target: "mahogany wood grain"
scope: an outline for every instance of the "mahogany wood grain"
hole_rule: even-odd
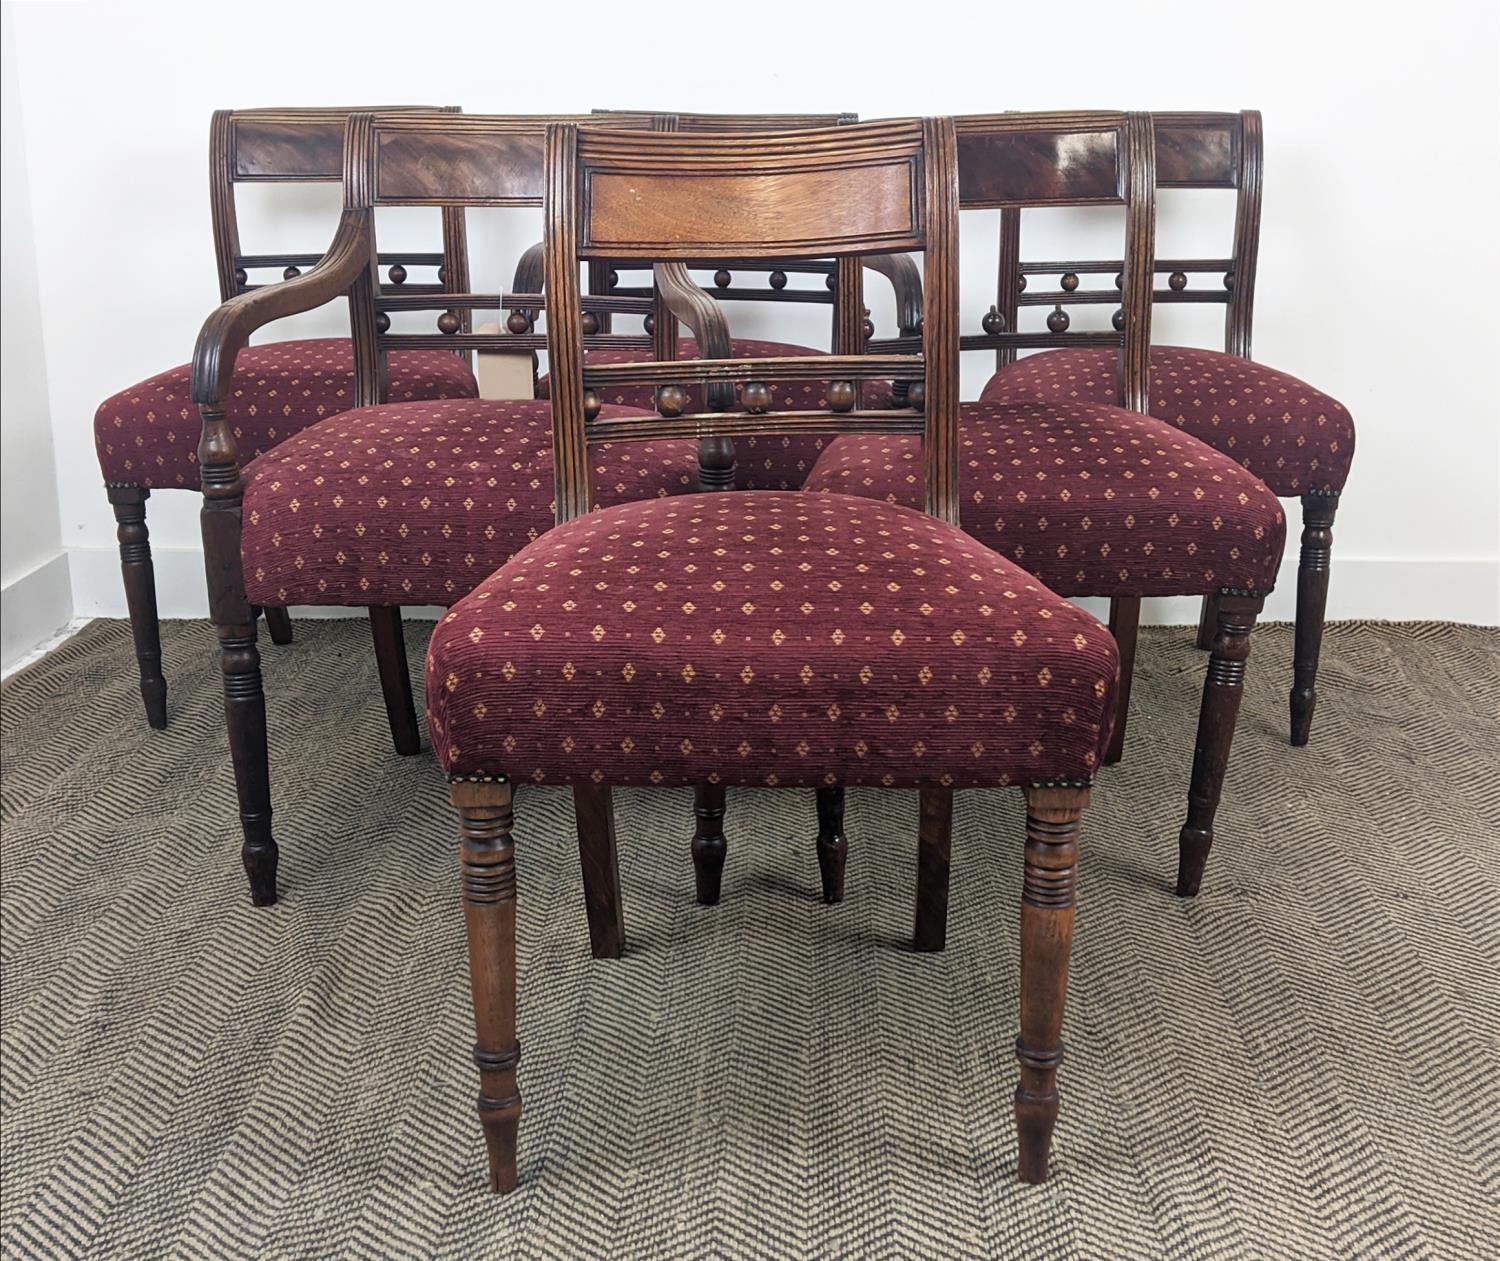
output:
[[[1026,789],[1027,811],[1021,923],[1021,1030],[1015,1046],[1021,1073],[1014,1100],[1019,1143],[1019,1177],[1022,1182],[1039,1183],[1047,1179],[1051,1143],[1059,1108],[1057,1073],[1063,1057],[1062,1022],[1068,985],[1075,914],[1080,818],[1091,798],[1088,788],[1035,787]]]
[[[624,954],[625,932],[611,789],[606,785],[589,785],[574,786],[573,799],[592,955],[596,959],[619,959]]]
[[[1202,696],[1191,779],[1187,819],[1179,835],[1179,865],[1176,890],[1179,896],[1196,896],[1214,837],[1214,823],[1241,702],[1252,629],[1265,597],[1222,593],[1216,601],[1217,626]]]
[[[461,883],[476,1034],[473,1056],[482,1078],[477,1108],[486,1141],[490,1190],[504,1193],[517,1187],[517,1137],[522,1104],[517,1078],[520,1048],[516,1033],[516,885],[513,839],[512,787],[507,783],[454,783],[450,787],[450,798],[459,815]]]
[[[129,618],[137,661],[140,688],[149,726],[161,730],[167,726],[167,685],[162,672],[162,656],[153,563],[150,548],[145,508],[150,492],[146,487],[131,485],[109,485],[106,490],[117,522],[117,536]]]
[[[399,756],[417,755],[421,748],[420,732],[412,692],[400,608],[396,606],[379,606],[368,609],[379,676],[394,747]]]

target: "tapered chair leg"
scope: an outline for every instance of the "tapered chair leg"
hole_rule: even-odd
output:
[[[368,610],[385,707],[395,750],[399,755],[409,756],[420,752],[420,735],[411,687],[400,609],[396,606],[378,606]]]
[[[291,645],[294,637],[291,620],[287,609],[278,607],[267,607],[263,611],[268,631],[273,643],[279,646]]]
[[[919,790],[918,860],[914,947],[918,952],[936,952],[945,949],[949,886],[953,793],[952,788],[924,784]]]
[[[1015,1096],[1020,1181],[1037,1184],[1047,1180],[1051,1142],[1059,1109],[1057,1074],[1063,1057],[1062,1026],[1069,974],[1076,901],[1076,875],[1081,812],[1089,804],[1089,790],[1081,788],[1038,787],[1026,789],[1027,815],[1021,925],[1021,1030],[1015,1046],[1021,1075]]]
[[[722,875],[727,853],[727,842],[722,828],[726,807],[726,790],[723,785],[704,783],[695,788],[694,810],[696,825],[691,847],[695,873],[696,899],[700,905],[715,905],[719,902]]]
[[[577,785],[572,789],[592,955],[596,959],[618,959],[623,955],[625,934],[611,790],[608,786]]]
[[[459,814],[461,882],[476,1033],[474,1059],[482,1079],[477,1108],[486,1141],[491,1192],[509,1192],[517,1186],[517,1137],[522,1105],[516,1074],[521,1051],[516,1036],[516,885],[512,833],[513,819],[511,786],[503,782],[452,782],[449,795]]]
[[[204,431],[198,450],[204,497],[200,514],[210,615],[219,643],[228,736],[243,834],[242,860],[249,879],[253,905],[266,906],[276,903],[279,851],[273,836],[266,709],[256,632],[257,615],[246,594],[241,551],[243,489],[234,437],[221,405],[200,405]]]
[[[1120,665],[1120,676],[1114,729],[1104,759],[1105,764],[1117,764],[1122,758],[1128,718],[1138,635],[1141,597],[1115,597],[1110,600],[1109,629],[1118,646]]]
[[[823,899],[826,904],[835,904],[843,901],[845,871],[849,844],[843,830],[845,791],[842,787],[826,786],[816,788],[816,805],[818,821],[817,854]]]
[[[1196,645],[1200,650],[1209,651],[1212,647],[1217,625],[1217,611],[1218,593],[1210,593],[1203,596],[1200,612],[1200,619],[1196,639]]]
[[[130,485],[109,485],[107,492],[117,523],[117,534],[127,606],[138,667],[140,686],[148,723],[152,728],[161,729],[167,725],[166,683],[162,673],[160,632],[153,564],[145,515],[145,503],[151,493],[147,487]]]
[[[1290,695],[1291,745],[1299,747],[1307,745],[1317,699],[1316,682],[1326,608],[1333,537],[1332,529],[1340,495],[1336,493],[1310,494],[1302,496],[1304,529],[1302,533],[1298,575],[1294,657],[1294,684]]]
[[[1251,633],[1264,598],[1221,593],[1216,602],[1217,626],[1206,675],[1199,716],[1186,822],[1179,835],[1179,864],[1176,891],[1179,896],[1194,896],[1200,889],[1203,872],[1214,837],[1214,822],[1241,702]]]

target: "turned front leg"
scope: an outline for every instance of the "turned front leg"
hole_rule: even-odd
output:
[[[727,842],[722,828],[726,807],[726,788],[721,784],[702,783],[695,788],[695,828],[691,849],[694,864],[697,902],[702,905],[716,905],[720,899],[721,880],[727,852]]]
[[[106,490],[117,522],[117,537],[129,619],[138,666],[139,684],[148,722],[152,728],[161,729],[167,725],[166,684],[163,674],[158,608],[145,505],[150,493],[148,488],[135,485],[109,485]]]
[[[243,833],[242,860],[250,882],[252,903],[258,907],[275,904],[279,852],[272,833],[266,708],[256,633],[256,612],[246,596],[241,554],[243,483],[239,472],[235,442],[222,408],[204,405],[201,409],[204,428],[198,451],[204,499],[200,516],[211,619],[218,639],[228,735]]]
[[[843,829],[845,789],[836,785],[816,788],[816,806],[818,822],[816,849],[824,903],[835,904],[843,901],[845,872],[848,850],[848,843]]]
[[[508,783],[453,782],[449,794],[459,814],[461,882],[476,1033],[473,1056],[482,1080],[476,1109],[485,1135],[491,1192],[509,1192],[517,1186],[517,1138],[522,1105],[517,1079],[520,1048],[516,1036],[516,888],[512,831],[512,789]]]
[[[1047,1180],[1050,1148],[1059,1108],[1057,1073],[1063,1057],[1062,1026],[1069,975],[1076,902],[1076,879],[1081,811],[1089,804],[1089,789],[1038,787],[1026,789],[1027,815],[1021,925],[1021,1030],[1015,1047],[1021,1075],[1015,1096],[1020,1181],[1037,1184]]]
[[[1316,686],[1331,564],[1332,528],[1339,501],[1338,493],[1303,495],[1302,500],[1304,522],[1298,572],[1294,657],[1294,684],[1290,694],[1291,744],[1298,747],[1307,745],[1317,699]]]
[[[1187,818],[1179,836],[1179,864],[1176,891],[1179,896],[1193,896],[1199,891],[1206,861],[1214,839],[1214,824],[1240,706],[1253,626],[1264,598],[1221,593],[1216,602],[1217,625],[1203,688],[1190,787]]]

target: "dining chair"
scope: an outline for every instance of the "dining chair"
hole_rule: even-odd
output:
[[[704,489],[794,489],[801,486],[827,441],[824,434],[758,434],[704,444],[705,463],[699,476]],[[722,259],[703,267],[714,274],[704,290],[720,303],[827,305],[832,309],[833,338],[841,326],[838,303],[848,296],[836,293],[834,260]],[[678,112],[654,117],[671,119],[668,129],[686,133],[720,135],[847,125],[858,121],[855,114],[723,114]],[[921,275],[908,257],[884,254],[865,260],[865,269],[879,273],[892,288],[899,334],[915,333],[921,310]],[[628,283],[632,269],[619,267],[620,260],[603,259],[588,264],[589,292],[651,296],[650,283]],[[780,382],[770,379],[764,383],[781,409],[826,407],[827,381]],[[758,338],[733,338],[731,349],[736,359],[814,355],[823,352],[796,343]],[[697,358],[700,350],[690,337],[673,342],[676,331],[667,315],[651,352],[658,360]],[[655,408],[652,388],[617,386],[607,400],[615,404]],[[596,362],[625,362],[642,357],[639,351],[593,351]],[[654,116],[644,111],[594,110],[600,118],[647,120]],[[701,410],[706,402],[690,384],[682,388],[685,410]],[[860,345],[876,329],[861,301]],[[655,313],[645,319],[648,334],[657,326]],[[832,348],[851,354],[854,346]],[[811,278],[811,283],[798,283],[798,277]],[[747,278],[762,278],[759,283],[746,283]],[[883,383],[870,388],[884,392]]]
[[[199,490],[198,418],[191,394],[191,364],[182,364],[129,387],[99,405],[94,424],[96,450],[115,517],[128,610],[148,724],[156,729],[167,726],[167,685],[163,674],[155,579],[145,507],[153,490]],[[241,247],[236,198],[238,185],[328,183],[341,179],[343,133],[349,110],[328,108],[217,110],[211,124],[209,173],[214,242],[221,302],[279,279],[292,279],[319,260],[318,254],[284,253],[246,254]],[[228,398],[228,417],[246,457],[262,453],[309,424],[354,405],[354,357],[347,338],[318,338],[278,342],[244,349]],[[390,395],[393,399],[427,400],[475,397],[478,388],[465,358],[440,349],[400,353],[390,364]],[[467,265],[463,221],[445,210],[441,252],[393,252],[381,257],[385,283],[393,290],[418,291],[433,287],[430,281],[408,280],[408,268],[458,278]],[[289,643],[293,632],[285,608],[265,612],[275,642]]]
[[[862,785],[918,789],[916,947],[941,950],[945,940],[953,791],[969,787],[1019,786],[1026,795],[1016,1121],[1021,1180],[1044,1181],[1058,1106],[1057,1075],[1074,914],[1079,823],[1113,718],[1118,656],[1103,626],[959,529],[955,135],[950,119],[922,119],[776,134],[693,136],[549,128],[547,140],[546,260],[558,523],[457,602],[433,633],[427,663],[429,728],[459,816],[461,873],[490,1189],[508,1192],[518,1184],[517,896],[512,804],[518,782],[572,786],[591,946],[596,958],[619,958],[624,935],[611,791],[619,786],[800,786],[828,795]],[[579,265],[601,258],[684,264],[706,258],[836,258],[839,286],[857,287],[863,255],[923,250],[926,325],[911,353],[600,364],[586,358]],[[780,491],[693,494],[600,508],[590,488],[588,451],[598,442],[810,430],[844,434],[868,430],[922,435],[922,510],[859,497]],[[740,409],[649,416],[596,409],[613,387],[682,381],[737,389]],[[832,381],[827,408],[779,412],[757,387],[765,378]],[[865,409],[859,384],[898,378],[918,382],[921,407]],[[845,334],[857,330],[860,307],[844,305]],[[498,147],[487,165],[507,168],[510,155]]]
[[[960,342],[966,352],[1084,346],[1120,363],[1114,402],[1073,398],[980,401],[961,405],[962,524],[972,535],[1025,568],[1060,595],[1107,597],[1123,663],[1118,714],[1106,762],[1118,762],[1124,745],[1141,598],[1209,594],[1215,609],[1214,635],[1200,703],[1184,826],[1179,830],[1178,894],[1197,894],[1210,848],[1242,693],[1253,623],[1275,581],[1284,544],[1285,520],[1275,494],[1239,463],[1147,411],[1154,226],[1154,136],[1149,115],[1113,113],[1012,114],[956,118],[961,208],[1018,213],[1023,207],[1124,206],[1125,249],[1114,299],[1120,306],[1113,330],[1073,331],[1063,304],[1079,291],[1071,262],[1046,264],[1064,275],[1045,331],[1025,331],[993,306]],[[808,490],[870,496],[909,505],[920,501],[922,453],[918,439],[873,431],[837,438],[824,452],[806,484]],[[1013,239],[1001,238],[1001,273],[1014,274]],[[873,353],[903,349],[910,339],[869,343]],[[826,895],[836,895],[843,877],[835,870]]]
[[[394,401],[390,395],[391,361],[407,351],[535,353],[546,341],[538,335],[471,331],[471,312],[547,306],[543,293],[470,292],[468,279],[409,292],[381,289],[374,264],[378,208],[440,205],[452,212],[539,206],[543,192],[543,143],[547,117],[393,114],[351,116],[346,137],[345,206],[334,241],[320,262],[298,278],[231,298],[205,322],[194,356],[193,395],[202,416],[203,536],[244,841],[242,852],[256,906],[274,903],[279,850],[273,834],[265,704],[255,626],[255,610],[298,605],[368,608],[389,725],[397,753],[415,754],[421,745],[401,627],[401,605],[450,605],[553,523],[551,404],[544,400]],[[349,299],[355,366],[355,407],[306,428],[243,465],[229,409],[236,361],[251,333],[273,321],[342,297]],[[592,469],[598,502],[613,503],[696,489],[697,445],[690,441],[633,441],[597,448]],[[657,288],[704,345],[728,346],[721,315],[695,287],[663,272]],[[645,314],[655,300],[595,296],[585,302],[592,314]],[[489,159],[498,145],[510,154],[510,165],[497,169]],[[453,160],[434,171],[434,151]]]
[[[1207,303],[1225,306],[1224,350],[1158,344],[1150,350],[1150,412],[1237,460],[1282,498],[1301,498],[1303,524],[1298,572],[1290,717],[1291,744],[1307,744],[1317,698],[1316,684],[1330,573],[1333,522],[1355,449],[1353,418],[1341,403],[1306,382],[1251,360],[1251,332],[1260,230],[1263,144],[1260,112],[1249,110],[1238,113],[1168,113],[1154,115],[1158,189],[1224,189],[1236,192],[1232,253],[1228,258],[1158,259],[1153,274],[1166,280],[1152,295],[1156,304]],[[997,401],[1076,399],[1109,402],[1118,390],[1115,359],[1108,351],[1078,347],[1017,358],[1014,348],[1003,348],[981,399]],[[1002,273],[997,310],[1014,328],[1019,305],[1118,301],[1118,290],[1078,288],[1080,275],[1118,275],[1118,260],[1068,264],[1057,292],[1024,290],[1030,278],[1059,274],[1053,265],[1020,262],[1018,211],[1002,211]],[[1199,647],[1210,647],[1216,616],[1213,596],[1207,596],[1200,624]]]

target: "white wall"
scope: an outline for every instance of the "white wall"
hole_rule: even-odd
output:
[[[472,112],[579,111],[598,106],[731,110],[857,110],[862,116],[1074,107],[1263,109],[1266,129],[1266,196],[1255,336],[1256,355],[1341,397],[1356,417],[1360,445],[1337,527],[1331,615],[1500,619],[1500,407],[1495,360],[1500,310],[1481,289],[1500,269],[1500,107],[1495,70],[1500,10],[1491,0],[1383,8],[1279,3],[886,4],[827,7],[767,0],[730,28],[713,6],[635,3],[510,6],[454,0],[436,7],[378,0],[356,6],[263,3],[255,5],[26,4],[15,13],[62,517],[80,612],[122,613],[110,515],[99,486],[89,430],[93,408],[112,391],[188,356],[198,325],[216,300],[206,183],[208,113],[218,106],[379,102],[459,103]],[[165,493],[150,506],[165,613],[203,610],[193,498]],[[329,189],[298,192],[288,211],[255,202],[246,222],[247,246],[325,238],[337,195]],[[1163,200],[1164,251],[1227,247],[1230,204],[1217,193]],[[965,227],[965,314],[974,323],[991,299],[995,261],[992,224]],[[1036,245],[1116,229],[1094,214],[1037,226]],[[1162,335],[1217,337],[1218,321],[1177,307],[1159,322]],[[730,314],[745,331],[765,331],[774,312]],[[964,373],[971,396],[987,374],[983,356],[971,356]],[[1269,612],[1288,615],[1294,585],[1285,574]],[[508,275],[477,269],[475,287],[503,285]],[[871,34],[888,15],[900,36]],[[1194,616],[1185,602],[1154,614]]]
[[[48,374],[43,340],[27,161],[17,80],[11,8],[7,3],[3,15],[3,69],[0,74],[0,254],[3,283],[0,287],[0,339],[3,343],[3,369],[0,373],[0,669],[5,668],[69,621],[73,609],[67,557],[62,548],[58,489],[48,397]]]

